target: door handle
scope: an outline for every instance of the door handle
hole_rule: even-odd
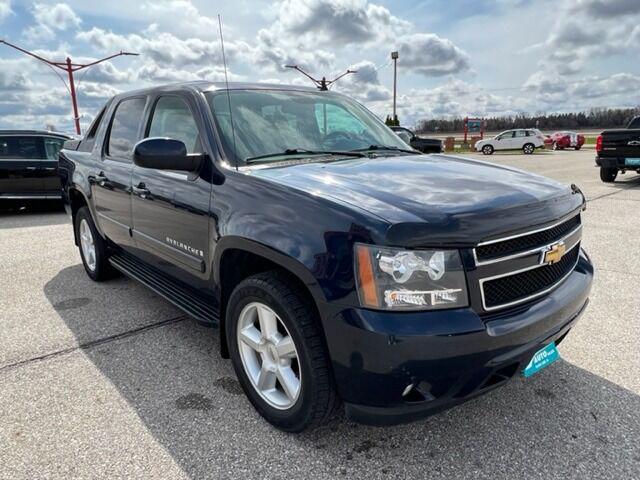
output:
[[[97,175],[93,175],[88,177],[89,183],[94,184],[96,184],[100,186],[108,189],[112,188],[112,185],[108,178],[105,176],[104,171],[100,171]]]
[[[133,194],[138,196],[143,199],[145,199],[150,196],[150,190],[146,188],[146,185],[142,182],[141,181],[138,185],[133,187],[132,190]]]
[[[38,167],[30,166],[25,168],[27,169],[25,170],[30,171],[35,171],[37,168]]]

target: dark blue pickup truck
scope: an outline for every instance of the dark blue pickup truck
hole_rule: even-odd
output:
[[[594,268],[581,246],[583,197],[579,190],[523,171],[465,158],[417,153],[360,104],[342,95],[295,87],[197,82],[124,93],[109,101],[81,141],[68,141],[60,155],[59,167],[67,209],[73,220],[76,241],[87,274],[97,282],[110,278],[117,270],[141,282],[202,322],[220,327],[222,356],[231,358],[240,383],[251,403],[269,422],[283,430],[296,431],[325,422],[342,406],[349,418],[365,423],[388,424],[413,420],[480,395],[521,374],[529,375],[557,358],[557,348],[587,306]]]

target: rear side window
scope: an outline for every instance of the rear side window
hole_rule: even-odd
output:
[[[63,145],[65,141],[64,139],[52,138],[44,138],[44,146],[46,158],[50,160],[57,160],[59,151],[63,148]]]
[[[0,137],[0,159],[43,159],[44,157],[42,138],[34,136],[8,136],[6,137]]]
[[[515,132],[514,137],[525,137],[526,135],[525,131],[523,130],[518,130],[516,131]]]
[[[133,98],[122,101],[117,107],[112,121],[107,148],[107,155],[120,158],[130,159],[133,152],[133,148],[138,138],[139,127],[142,121],[146,99],[144,98]]]
[[[633,118],[628,127],[630,129],[640,129],[640,116]]]
[[[181,141],[186,145],[187,153],[202,153],[202,148],[199,133],[196,122],[187,104],[182,98],[174,96],[165,96],[159,98],[155,106],[149,132],[147,137],[166,137]]]

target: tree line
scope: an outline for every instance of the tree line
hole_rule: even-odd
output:
[[[484,118],[486,131],[499,131],[517,128],[539,128],[543,130],[575,129],[592,128],[614,128],[625,127],[633,117],[640,114],[640,107],[621,109],[594,109],[588,112],[531,115],[522,114],[511,116],[490,117]],[[425,119],[417,121],[416,128],[417,133],[438,132],[462,132],[464,128],[464,118],[457,117],[450,119]]]

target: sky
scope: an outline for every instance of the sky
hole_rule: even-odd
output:
[[[355,97],[382,118],[391,113],[393,74],[390,52],[398,51],[398,113],[401,123],[410,127],[421,119],[582,111],[607,107],[631,107],[640,105],[640,0],[282,0],[268,1],[132,0],[45,2],[0,0],[0,38],[59,62],[70,56],[76,62],[88,62],[123,50],[139,53],[138,57],[119,57],[78,74],[76,78],[82,127],[86,127],[108,98],[117,93],[142,87],[199,79],[224,81],[217,15],[222,16],[229,80],[291,84],[310,84],[305,78],[283,65],[296,63],[315,76],[333,78],[349,68],[358,72],[335,83],[334,90]],[[63,131],[72,131],[71,103],[66,83],[51,68],[0,44],[0,128],[53,128]]]

